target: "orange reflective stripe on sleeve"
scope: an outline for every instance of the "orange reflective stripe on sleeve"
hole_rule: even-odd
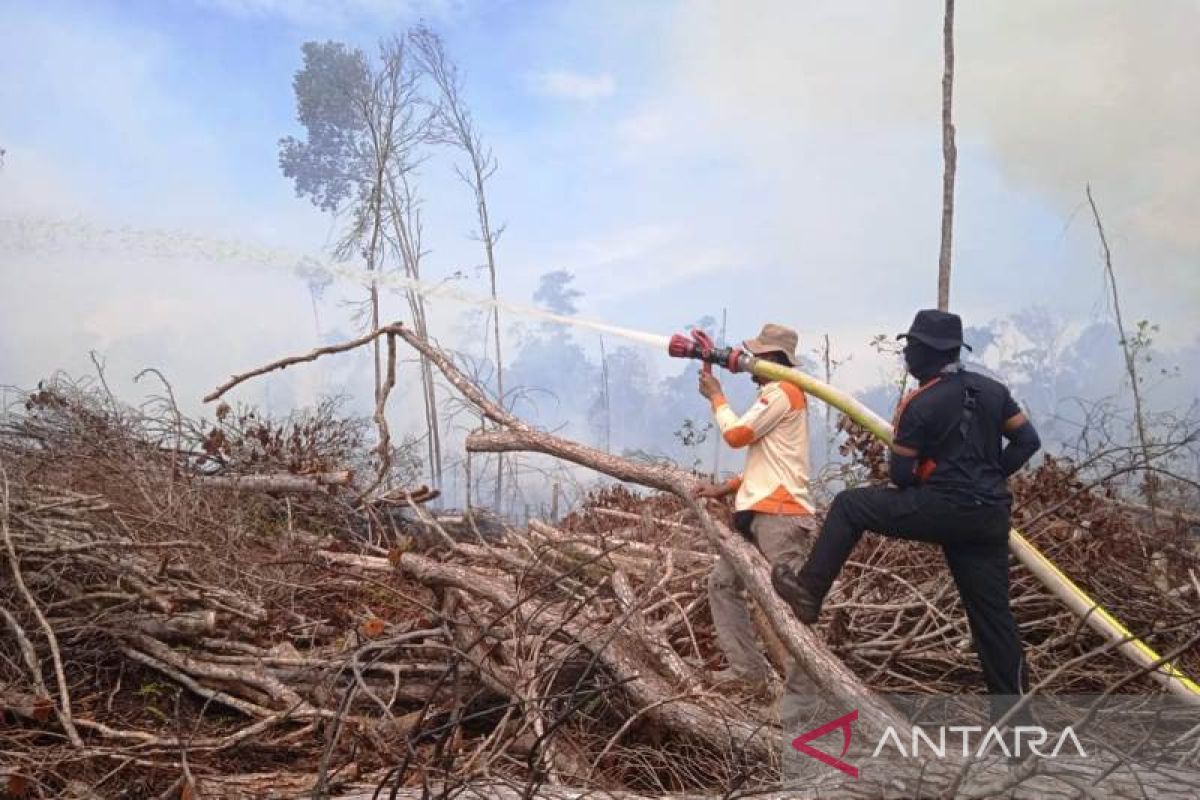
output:
[[[724,432],[723,437],[726,443],[730,446],[736,448],[744,447],[751,443],[754,439],[754,431],[749,427],[742,425],[738,425]]]

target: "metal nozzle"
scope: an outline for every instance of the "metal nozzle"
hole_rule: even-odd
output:
[[[711,338],[701,330],[693,330],[690,336],[678,333],[671,337],[668,348],[669,356],[702,360],[707,365],[717,365],[733,372],[741,371],[744,353],[743,349],[730,347],[717,348]],[[711,368],[706,365],[706,370]]]
[[[686,358],[696,358],[698,359],[702,357],[702,349],[699,343],[691,338],[683,334],[674,334],[671,338],[669,343],[668,350],[669,355],[673,357]]]

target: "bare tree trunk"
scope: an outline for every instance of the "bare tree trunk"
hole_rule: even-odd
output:
[[[952,102],[954,67],[953,25],[954,21],[954,0],[946,0],[943,31],[944,67],[942,82],[942,144],[944,164],[941,230],[938,282],[938,308],[945,311],[949,306],[955,178],[957,154],[955,142],[955,131],[952,119]]]
[[[373,274],[379,266],[376,261],[380,223],[378,216],[378,206],[374,200],[372,213],[375,218],[372,237],[367,256],[367,270]],[[375,339],[373,343],[373,365],[374,387],[373,398],[377,403],[380,395],[382,382],[381,369],[381,352],[379,339]],[[379,305],[378,286],[373,282],[369,289],[369,293],[371,330],[377,330],[379,326]]]
[[[382,112],[381,80],[377,75],[372,81],[369,91],[358,99],[357,104],[359,113],[368,130],[370,154],[374,169],[369,200],[352,229],[334,252],[345,255],[355,243],[361,242],[365,227],[369,226],[370,232],[363,253],[367,271],[373,275],[369,289],[370,331],[379,329],[379,296],[378,287],[373,274],[381,268],[384,257],[384,182],[391,153],[392,118]],[[382,385],[382,359],[379,339],[375,339],[372,348],[373,355],[374,401],[378,403]]]
[[[1126,368],[1130,380],[1135,414],[1135,427],[1143,457],[1145,473],[1144,485],[1153,523],[1158,526],[1158,506],[1153,474],[1150,472],[1151,460],[1151,444],[1145,428],[1144,413],[1136,364],[1136,354],[1131,346],[1123,321],[1117,284],[1111,258],[1111,253],[1096,205],[1089,184],[1086,188],[1086,194],[1097,228],[1104,255],[1105,275],[1111,291],[1115,320],[1118,330]]]
[[[398,255],[407,277],[419,280],[420,240],[420,219],[416,201],[407,177],[416,165],[414,150],[427,136],[429,119],[419,116],[418,77],[407,54],[404,39],[394,38],[381,44],[380,70],[371,71],[369,86],[356,100],[356,111],[367,131],[365,155],[372,161],[372,182],[368,200],[355,216],[355,226],[335,251],[343,255],[361,241],[369,273],[381,270],[389,253]],[[421,375],[426,418],[429,430],[428,449],[431,482],[440,487],[441,476],[440,445],[431,370],[422,362]],[[372,343],[376,406],[384,392],[381,342],[377,337]],[[423,301],[419,294],[411,290],[407,294],[414,327],[428,336]],[[376,332],[380,326],[378,283],[372,282],[370,289],[370,329]]]
[[[369,107],[364,110],[372,140],[372,147],[376,168],[370,210],[372,231],[368,254],[368,270],[375,272],[381,269],[384,256],[384,182],[391,154],[394,114],[384,114],[382,119],[378,117],[382,103],[379,95],[380,85],[377,78]],[[380,338],[373,339],[375,420],[379,429],[380,478],[386,485],[390,474],[390,434],[383,414],[384,404],[384,381],[382,373]],[[380,329],[378,284],[373,281],[370,290],[371,316],[371,331]],[[389,379],[394,382],[394,362],[389,367]],[[394,360],[394,344],[390,342],[392,355]]]
[[[440,37],[429,28],[421,25],[410,31],[409,38],[416,48],[415,55],[423,71],[432,80],[441,96],[437,111],[440,127],[432,136],[435,141],[458,148],[467,158],[468,168],[456,168],[459,177],[471,187],[475,200],[479,229],[479,238],[483,245],[489,275],[490,293],[493,302],[498,300],[495,246],[502,232],[492,226],[486,195],[486,184],[497,168],[497,162],[474,128],[472,117],[461,95],[461,83],[456,67],[446,55]],[[490,311],[496,374],[496,394],[499,404],[504,405],[503,363],[499,306],[494,302]],[[494,506],[497,513],[502,509],[504,461],[498,454],[494,492]]]
[[[310,297],[313,314],[315,335],[318,342],[321,340],[321,331],[319,318],[318,299],[317,293],[310,288]]]
[[[392,207],[391,217],[398,250],[407,276],[416,281],[421,279],[420,262],[423,255],[421,247],[421,225],[417,202],[413,197],[411,187],[402,168],[399,180],[389,175],[390,200]],[[427,432],[427,450],[431,482],[439,489],[442,484],[442,458],[435,383],[432,370],[425,356],[420,356],[419,367]],[[407,289],[406,294],[414,327],[423,338],[429,338],[425,306],[423,296],[413,289]]]
[[[608,368],[603,336],[600,336],[601,372],[601,387],[602,393],[601,397],[604,414],[604,452],[611,452],[611,415]]]
[[[491,297],[493,301],[498,300],[496,268],[494,254],[495,235],[491,228],[484,187],[486,177],[475,148],[471,147],[468,151],[472,158],[475,178],[474,186],[476,195],[481,237],[483,239],[489,272]],[[496,366],[497,401],[504,405],[503,364],[502,355],[500,313],[498,305],[494,304],[491,309],[493,324],[494,347]],[[504,462],[498,453],[495,490],[495,509],[498,514],[501,510],[502,481]]]

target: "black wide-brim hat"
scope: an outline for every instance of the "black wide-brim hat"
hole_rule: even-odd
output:
[[[961,318],[955,314],[934,309],[925,309],[918,311],[908,331],[897,335],[897,339],[910,338],[917,340],[936,350],[951,350],[962,346],[971,351],[973,349],[963,341],[963,331]]]

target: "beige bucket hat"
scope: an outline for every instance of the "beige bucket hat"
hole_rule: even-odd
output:
[[[766,323],[756,338],[746,340],[743,344],[748,351],[755,355],[762,355],[773,352],[780,352],[785,356],[792,367],[797,366],[796,349],[798,345],[798,335],[793,329],[779,324]]]

